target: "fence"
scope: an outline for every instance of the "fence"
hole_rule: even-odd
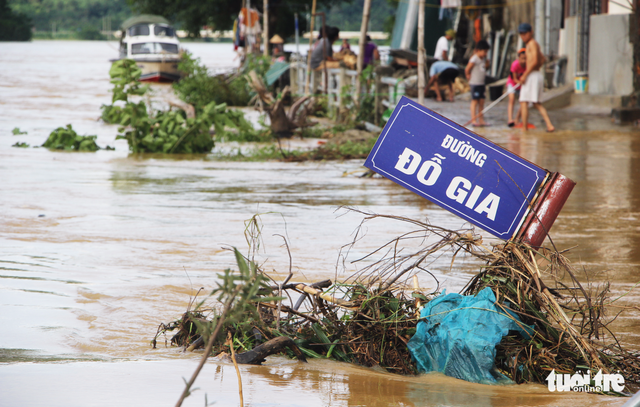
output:
[[[352,97],[345,98],[346,94],[353,95],[356,89],[357,71],[344,68],[326,69],[327,78],[325,83],[325,71],[310,71],[309,84],[312,93],[326,94],[329,113],[335,115],[339,114],[341,108],[352,108]],[[374,80],[369,89],[363,85],[364,92],[374,95],[374,124],[379,124],[384,112],[388,109],[393,110],[405,92],[405,86],[403,80],[374,73]],[[305,94],[307,70],[306,61],[293,59],[290,65],[290,87],[294,95]],[[327,83],[327,89],[324,88]]]

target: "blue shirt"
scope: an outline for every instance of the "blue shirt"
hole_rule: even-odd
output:
[[[444,70],[453,68],[454,69],[458,70],[459,68],[457,65],[451,62],[447,61],[437,61],[432,64],[429,72],[430,76],[433,76],[439,74],[444,71]]]

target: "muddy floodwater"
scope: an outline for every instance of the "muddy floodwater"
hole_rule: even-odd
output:
[[[464,227],[463,221],[386,180],[357,177],[363,172],[362,161],[307,163],[246,163],[218,161],[214,156],[131,156],[124,140],[115,141],[117,127],[99,122],[100,105],[110,103],[109,60],[117,55],[115,42],[34,41],[32,43],[0,43],[0,327],[0,404],[4,407],[31,406],[83,406],[174,405],[201,356],[165,346],[162,337],[156,350],[149,346],[159,324],[179,318],[198,288],[212,289],[219,272],[234,265],[232,254],[222,248],[234,246],[245,252],[244,221],[261,213],[264,241],[259,255],[266,271],[277,280],[288,272],[288,256],[277,234],[288,237],[296,282],[346,278],[356,268],[350,262],[406,230],[393,222],[369,223],[365,237],[343,262],[339,255],[341,246],[350,242],[363,215],[346,212],[341,206],[420,219],[448,228]],[[622,296],[608,314],[639,304],[640,290],[631,290],[640,279],[640,134],[632,128],[612,126],[606,116],[580,116],[574,111],[553,111],[559,130],[555,135],[534,130],[525,136],[497,125],[480,133],[549,170],[560,172],[578,183],[552,231],[553,244],[575,263],[584,281],[611,282],[612,298]],[[550,393],[544,385],[492,386],[472,384],[437,374],[404,377],[326,360],[311,360],[307,365],[278,356],[268,358],[264,366],[241,366],[245,406],[622,406],[624,399],[573,393]],[[207,363],[185,405],[200,406],[207,400],[221,406],[238,406],[238,385],[233,365],[213,359]],[[116,147],[94,153],[55,152],[42,148],[11,148],[18,140],[38,147],[53,129],[71,123],[79,134],[98,134],[98,145]],[[445,255],[428,265],[448,292],[460,290],[481,265],[471,259],[458,258],[453,266]],[[183,44],[212,69],[225,69],[237,65],[230,44]],[[609,327],[626,347],[640,349],[640,312],[629,308]],[[434,280],[421,276],[420,286],[435,288]],[[11,131],[16,127],[28,134],[14,136]]]

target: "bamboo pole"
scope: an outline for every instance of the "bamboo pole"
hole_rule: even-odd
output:
[[[418,23],[418,62],[417,60],[418,68],[418,103],[422,105],[424,104],[425,82],[425,59],[424,36],[424,18],[425,0],[419,0]]]
[[[295,288],[306,293],[316,296],[324,300],[332,303],[344,308],[352,309],[357,307],[355,303],[351,301],[347,301],[333,296],[329,294],[323,292],[307,285],[301,283],[297,284]]]
[[[264,56],[269,56],[269,35],[268,12],[268,0],[263,0],[263,48],[264,46],[263,53]]]
[[[366,41],[366,34],[368,30],[369,16],[370,16],[371,0],[364,0],[363,14],[361,26],[359,44],[359,52],[357,62],[357,69],[356,88],[354,102],[355,100],[356,107],[360,105],[361,82],[360,79],[363,69],[364,61],[364,56]]]
[[[316,9],[316,0],[313,0],[312,5],[311,17],[309,33],[310,33],[309,40],[309,48],[307,56],[307,72],[305,83],[305,94],[308,95],[310,94],[310,88],[311,66],[311,56],[313,36],[314,23],[315,19]]]

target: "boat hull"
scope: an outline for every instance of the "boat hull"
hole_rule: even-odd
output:
[[[143,60],[145,61],[136,60],[136,64],[142,71],[140,81],[145,82],[174,82],[179,80],[181,76],[178,67],[178,60]]]

